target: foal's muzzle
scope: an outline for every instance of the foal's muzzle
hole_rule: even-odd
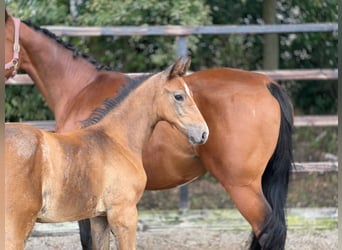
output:
[[[188,135],[189,141],[192,144],[203,144],[207,141],[209,134],[209,130],[207,126],[201,125],[193,125],[186,128],[186,130]]]

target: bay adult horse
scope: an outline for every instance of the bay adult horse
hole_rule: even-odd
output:
[[[199,71],[183,77],[192,91],[196,103],[210,128],[210,137],[204,146],[191,146],[183,135],[164,122],[159,122],[143,151],[143,162],[147,177],[146,189],[153,190],[172,188],[201,176],[208,171],[222,184],[240,212],[252,226],[253,238],[250,249],[284,249],[286,235],[286,224],[284,211],[288,185],[289,173],[292,162],[292,147],[291,143],[292,125],[292,106],[284,90],[267,76],[253,72],[227,68],[217,68]],[[18,20],[19,31],[15,27],[13,18],[6,14],[5,33],[5,54],[6,62],[10,62],[13,57],[13,46],[16,32],[21,49],[17,67],[26,71],[32,78],[55,115],[57,133],[82,127],[82,121],[86,120],[94,109],[101,105],[102,101],[126,85],[127,77],[119,72],[103,70],[82,54],[64,43],[49,31]],[[9,77],[15,68],[11,67],[5,72]],[[89,244],[86,239],[82,239],[85,250]]]
[[[5,202],[6,214],[5,220],[6,236],[6,249],[12,250],[24,249],[24,243],[36,221],[47,222],[59,222],[92,218],[101,221],[101,215],[106,215],[111,231],[115,234],[119,249],[135,250],[137,222],[137,204],[143,193],[147,180],[142,161],[142,150],[158,121],[163,120],[174,126],[189,138],[191,144],[205,144],[209,133],[208,128],[192,97],[188,87],[180,76],[186,73],[186,65],[179,60],[171,69],[152,76],[141,84],[133,83],[114,98],[105,101],[106,107],[97,111],[94,115],[99,122],[86,128],[62,134],[47,132],[29,125],[18,123],[6,124],[5,150],[6,154],[5,163],[6,180],[5,189],[6,198]]]

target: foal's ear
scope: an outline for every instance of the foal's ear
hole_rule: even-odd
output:
[[[171,68],[169,72],[168,78],[169,80],[174,78],[175,77],[179,76],[180,77],[186,74],[186,73],[189,68],[191,63],[191,59],[189,58],[187,59],[185,63],[183,63],[183,59],[180,57],[172,67],[171,65]]]
[[[191,58],[187,58],[186,62],[183,64],[183,68],[182,69],[180,73],[179,71],[179,76],[184,76],[188,70],[190,66],[191,62]]]
[[[183,65],[181,56],[176,62],[176,63],[172,65],[170,71],[169,69],[168,79],[170,80],[174,78],[175,77],[179,76],[179,72],[182,71]]]

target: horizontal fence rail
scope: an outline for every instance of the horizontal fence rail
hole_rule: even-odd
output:
[[[338,69],[292,69],[290,70],[285,70],[263,71],[255,71],[257,72],[265,74],[271,77],[274,81],[289,80],[338,80]],[[33,80],[31,79],[29,75],[25,74],[19,74],[5,81],[6,84],[11,85],[29,85],[34,84]],[[138,76],[145,73],[129,73],[126,75]]]
[[[310,126],[323,127],[334,126],[338,126],[338,116],[336,115],[309,115],[307,116],[295,116],[294,119],[294,125],[297,127]]]
[[[329,161],[325,162],[307,162],[295,163],[295,165],[293,169],[291,170],[294,172],[322,172],[320,173],[327,172],[337,172],[338,170],[338,162],[336,161],[327,162]]]
[[[292,69],[290,70],[284,70],[262,71],[257,71],[257,72],[266,74],[276,81],[287,80],[337,80],[338,78],[338,69]]]
[[[294,125],[298,127],[309,126],[325,127],[330,126],[338,126],[338,117],[333,115],[321,115],[319,116],[295,116],[294,119]],[[50,131],[54,131],[55,127],[55,121],[25,121],[25,123],[35,126],[42,129]]]
[[[306,23],[304,24],[271,24],[249,25],[221,25],[199,26],[180,26],[176,25],[154,26],[129,26],[95,27],[93,26],[83,27],[49,26],[41,26],[48,29],[52,32],[59,36],[65,35],[66,36],[132,36],[136,35],[145,36],[177,36],[200,35],[216,35],[239,34],[256,34],[279,33],[319,32],[338,32],[338,23]]]

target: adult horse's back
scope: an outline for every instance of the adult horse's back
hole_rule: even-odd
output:
[[[197,147],[191,146],[183,135],[164,122],[159,122],[143,152],[144,167],[147,175],[146,189],[155,190],[169,188],[188,182],[202,175],[208,170],[216,177],[230,195],[237,208],[252,226],[255,237],[251,249],[261,248],[260,243],[267,249],[283,249],[285,245],[286,227],[284,211],[288,180],[288,173],[291,167],[291,144],[292,110],[291,105],[283,89],[267,76],[254,72],[225,68],[198,71],[184,78],[193,92],[195,101],[208,124],[211,134],[206,145]],[[56,117],[57,132],[71,130],[82,126],[81,120],[88,118],[93,109],[98,106],[111,94],[115,94],[126,82],[128,78],[118,72],[99,70],[92,64],[56,39],[50,32],[21,23],[20,37],[22,50],[26,52],[20,55],[19,67],[28,72],[40,89],[45,98]],[[14,30],[13,19],[8,15],[5,27],[6,44],[5,57],[7,63],[12,57]],[[58,79],[52,74],[47,74],[45,67],[53,67]],[[46,53],[33,53],[37,49]],[[59,53],[51,54],[51,48]],[[8,70],[5,74],[10,75],[12,70]],[[85,237],[84,246],[89,238]],[[66,107],[65,103],[73,104]]]

